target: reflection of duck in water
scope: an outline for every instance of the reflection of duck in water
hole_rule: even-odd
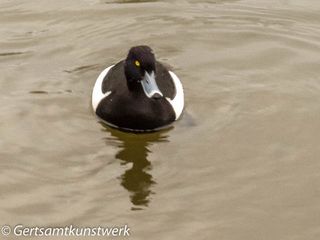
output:
[[[149,147],[153,143],[167,141],[167,136],[164,131],[146,134],[139,134],[127,133],[115,130],[108,127],[107,128],[113,137],[112,140],[118,140],[119,145],[119,150],[115,157],[123,162],[120,163],[125,165],[132,162],[132,167],[126,170],[122,176],[120,176],[121,181],[121,185],[130,192],[131,196],[130,195],[131,201],[135,206],[148,206],[149,200],[150,202],[149,195],[155,193],[151,190],[151,186],[156,183],[153,178],[150,172],[152,167],[151,163],[148,159],[148,155],[151,154]],[[132,210],[137,210],[141,208],[136,207]]]

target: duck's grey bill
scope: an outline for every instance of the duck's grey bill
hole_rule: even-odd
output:
[[[152,98],[156,98],[163,97],[163,95],[159,89],[156,82],[155,77],[154,71],[149,74],[148,72],[145,72],[145,75],[142,81],[141,82],[143,89],[147,97]]]

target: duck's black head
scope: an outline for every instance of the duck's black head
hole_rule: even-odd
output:
[[[130,49],[125,62],[124,68],[128,86],[131,91],[137,91],[142,88],[147,97],[152,98],[159,98],[163,96],[157,85],[155,78],[156,70],[155,66],[156,62],[154,54],[151,48],[147,46],[137,46]]]

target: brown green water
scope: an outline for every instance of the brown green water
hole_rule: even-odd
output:
[[[131,230],[130,239],[146,239],[291,240],[308,240],[320,238],[320,35],[320,0],[215,0],[150,1],[84,0],[52,1],[0,0],[0,84],[1,118],[0,133],[0,224],[36,226],[108,226],[128,224]],[[124,58],[129,48],[138,44],[148,44],[153,48],[158,59],[171,65],[183,83],[185,90],[186,111],[183,117],[169,130],[152,134],[135,135],[106,128],[99,123],[92,112],[90,104],[91,92],[96,78],[104,68]]]

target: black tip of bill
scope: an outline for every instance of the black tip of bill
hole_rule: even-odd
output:
[[[161,98],[162,96],[162,95],[158,93],[154,93],[152,96],[152,98],[157,99]]]

